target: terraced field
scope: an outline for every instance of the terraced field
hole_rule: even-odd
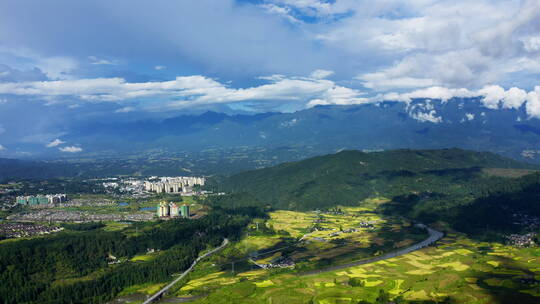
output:
[[[381,295],[395,302],[403,301],[417,303],[468,303],[472,304],[503,303],[540,303],[540,248],[514,248],[497,243],[481,242],[467,238],[464,234],[449,233],[434,246],[393,258],[374,263],[307,275],[310,271],[381,255],[419,242],[427,237],[425,231],[416,229],[412,223],[402,218],[382,216],[372,211],[385,199],[365,201],[360,207],[341,207],[339,211],[326,213],[282,211],[271,212],[269,220],[256,219],[247,235],[207,261],[200,263],[188,277],[177,285],[168,301],[191,297],[192,303],[284,303],[288,304],[301,303],[333,304],[374,303]],[[259,264],[270,264],[284,257],[294,260],[294,267],[261,269],[248,261],[247,256],[251,256]],[[261,233],[263,225],[276,233]],[[372,223],[361,228],[358,223]],[[145,286],[137,289],[140,294]]]
[[[393,299],[400,297],[405,300],[427,303],[450,301],[454,303],[540,303],[540,248],[518,249],[494,243],[476,242],[456,234],[445,237],[437,247],[430,247],[406,255],[375,263],[311,276],[299,276],[292,271],[276,272],[260,270],[249,271],[233,276],[225,271],[211,273],[211,264],[206,264],[208,274],[191,281],[180,290],[180,294],[192,294],[209,293],[206,298],[198,299],[195,303],[309,303],[333,304],[356,303],[361,300],[374,302],[382,289]]]

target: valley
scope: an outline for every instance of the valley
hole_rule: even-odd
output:
[[[376,214],[364,215],[371,204],[363,202],[361,207],[343,209],[345,213],[326,222],[323,227],[333,230],[304,234],[306,227],[312,227],[314,217],[310,213],[284,212],[279,211],[270,215],[267,225],[287,232],[301,240],[302,245],[283,249],[283,236],[246,236],[235,245],[198,266],[178,288],[174,298],[194,299],[194,303],[357,303],[355,299],[362,299],[367,303],[380,303],[385,299],[400,303],[506,303],[511,300],[521,303],[536,303],[540,294],[540,251],[536,248],[517,248],[495,242],[477,242],[458,232],[449,232],[432,246],[402,255],[363,265],[343,267],[332,266],[335,270],[320,271],[325,267],[320,260],[326,260],[327,265],[338,265],[353,260],[361,260],[413,244],[427,236],[419,231],[415,234],[407,233],[408,222],[399,223],[379,219],[379,223],[361,233],[351,235],[329,236],[344,223],[348,223],[347,228],[353,223],[347,215],[356,214],[355,219],[370,221],[378,218]],[[295,265],[264,269],[237,259],[240,254],[251,255],[261,252],[270,252],[255,261],[259,264],[279,260],[284,255],[297,262]],[[400,235],[380,237],[387,224]],[[341,245],[336,247],[325,242],[341,239]],[[354,252],[347,246],[350,241],[356,244]],[[228,263],[236,258],[234,271]],[[318,269],[313,272],[306,269]]]
[[[493,154],[455,149],[439,150],[400,150],[377,152],[346,151],[222,177],[208,177],[207,183],[189,196],[178,193],[156,193],[131,184],[147,179],[121,176],[96,179],[11,180],[4,183],[2,196],[8,203],[21,193],[36,194],[69,188],[68,202],[46,205],[4,205],[5,227],[31,222],[55,233],[30,235],[0,241],[0,277],[6,284],[0,292],[10,304],[25,301],[31,303],[107,303],[141,304],[168,285],[165,295],[156,301],[166,303],[287,303],[346,304],[369,303],[506,303],[511,299],[518,299],[520,303],[536,303],[540,295],[540,252],[538,248],[540,177],[535,167]],[[163,201],[190,205],[190,218],[157,217],[156,208]],[[24,288],[14,293],[8,292],[20,284],[23,273],[32,273]],[[229,242],[219,248],[225,238]],[[44,252],[39,257],[33,252]]]

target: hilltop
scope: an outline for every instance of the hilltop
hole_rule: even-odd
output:
[[[232,176],[223,183],[225,190],[236,192],[249,192],[260,200],[278,208],[309,209],[330,207],[339,204],[355,203],[368,197],[378,195],[389,197],[416,191],[448,192],[450,187],[458,185],[462,188],[472,186],[467,182],[473,179],[487,179],[492,178],[483,173],[482,168],[531,168],[531,165],[519,162],[488,152],[476,152],[457,149],[446,149],[442,150],[398,150],[366,153],[359,151],[344,151],[334,154],[311,158],[302,161],[286,163],[272,167],[240,173]]]
[[[499,220],[506,223],[511,212],[537,212],[537,205],[527,203],[539,195],[540,174],[525,169],[534,169],[534,166],[516,161],[488,152],[478,152],[455,149],[441,150],[400,150],[366,153],[358,151],[344,151],[334,154],[312,158],[297,162],[285,163],[274,167],[245,172],[230,177],[222,183],[223,189],[235,193],[247,193],[254,198],[252,203],[269,205],[278,209],[304,210],[327,209],[340,205],[356,205],[363,200],[372,197],[387,197],[392,202],[380,207],[386,214],[399,214],[427,222],[444,221],[471,231],[475,230],[486,221]],[[498,226],[510,229],[514,227],[499,225],[495,222],[491,227]],[[514,202],[507,207],[507,202]],[[471,218],[471,211],[476,217]],[[490,219],[489,213],[494,214]],[[469,219],[465,224],[464,218]]]

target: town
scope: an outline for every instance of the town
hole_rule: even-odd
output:
[[[124,178],[110,178],[104,179],[102,183],[103,187],[111,192],[128,193],[136,197],[145,197],[151,193],[160,193],[181,194],[184,196],[192,196],[205,192],[197,189],[205,185],[206,179],[203,177],[189,177],[185,176],[173,177],[165,177],[152,176],[142,179],[132,178],[134,177]]]
[[[63,230],[63,227],[55,226],[48,226],[36,224],[7,223],[3,224],[0,224],[0,237],[7,238],[11,238],[26,237],[30,236],[48,234],[58,232]]]

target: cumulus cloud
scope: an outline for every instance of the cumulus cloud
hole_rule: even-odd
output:
[[[0,144],[0,151],[8,150],[4,147],[4,146]]]
[[[310,75],[311,78],[318,79],[325,79],[335,73],[332,71],[320,69],[313,71]]]
[[[319,1],[298,1],[276,0],[271,2],[287,7],[292,7],[306,12],[315,11],[314,15],[342,14],[349,11],[353,13],[336,22],[326,22],[324,26],[304,25],[305,28],[312,29],[314,37],[324,45],[345,51],[360,59],[378,59],[378,63],[368,66],[356,77],[368,88],[378,91],[421,88],[434,86],[478,88],[493,83],[499,83],[508,79],[526,79],[530,73],[540,73],[539,63],[540,43],[537,21],[540,17],[540,2],[534,0],[509,2],[501,1],[447,1],[387,1],[375,2],[348,0],[331,2]],[[349,62],[362,63],[350,58]]]
[[[60,145],[66,143],[58,138],[54,140],[46,145],[46,147],[50,148],[52,147],[56,147]]]
[[[474,120],[475,116],[473,113],[466,113],[464,118],[462,118],[460,122],[462,123],[467,121],[471,121]]]
[[[210,78],[200,75],[176,77],[175,80],[158,82],[130,83],[121,78],[105,78],[32,82],[0,83],[0,94],[8,94],[51,98],[74,97],[83,101],[96,102],[121,102],[129,100],[159,97],[175,100],[158,106],[153,110],[176,108],[205,104],[220,103],[228,103],[244,101],[289,101],[304,102],[308,100],[314,101],[310,104],[352,104],[366,102],[367,98],[361,97],[362,93],[357,90],[338,85],[334,82],[323,78],[331,75],[331,71],[317,70],[309,77],[285,77],[281,75],[276,75],[264,78],[270,82],[259,86],[244,88],[231,88],[227,85]],[[128,107],[118,112],[127,112],[132,107]]]
[[[416,104],[412,105],[407,105],[407,110],[410,117],[419,121],[422,122],[440,123],[443,121],[441,116],[438,116],[433,104],[430,100],[426,100],[425,103]]]
[[[402,93],[390,93],[380,94],[373,98],[374,101],[384,100],[395,101],[400,101],[408,103],[415,99],[427,98],[428,99],[437,99],[441,100],[445,102],[453,98],[457,98],[476,97],[480,94],[463,88],[461,89],[450,89],[448,88],[435,86],[423,89],[415,90],[410,92]]]
[[[167,68],[166,66],[161,65],[157,65],[153,67],[155,68],[153,69],[160,71],[158,70],[163,70]]]
[[[528,114],[532,117],[540,118],[540,86],[536,86],[534,91],[529,92],[527,96],[526,110]]]
[[[438,123],[442,122],[442,117],[438,116],[435,110],[431,110],[428,112],[419,112],[411,113],[410,116],[415,119],[419,121],[424,122]]]
[[[75,153],[82,152],[83,150],[82,148],[74,146],[69,146],[65,147],[62,147],[58,149],[62,152],[73,153]]]
[[[453,98],[462,98],[481,97],[481,101],[484,106],[491,109],[505,108],[508,109],[514,108],[515,109],[519,108],[536,93],[532,91],[528,94],[525,90],[515,87],[506,90],[502,87],[497,85],[490,85],[477,90],[471,90],[463,88],[457,89],[453,89],[442,87],[432,87],[404,93],[391,93],[379,94],[371,100],[389,100],[406,102],[408,103],[415,99],[427,98],[432,99],[438,99],[443,101],[447,101]]]

